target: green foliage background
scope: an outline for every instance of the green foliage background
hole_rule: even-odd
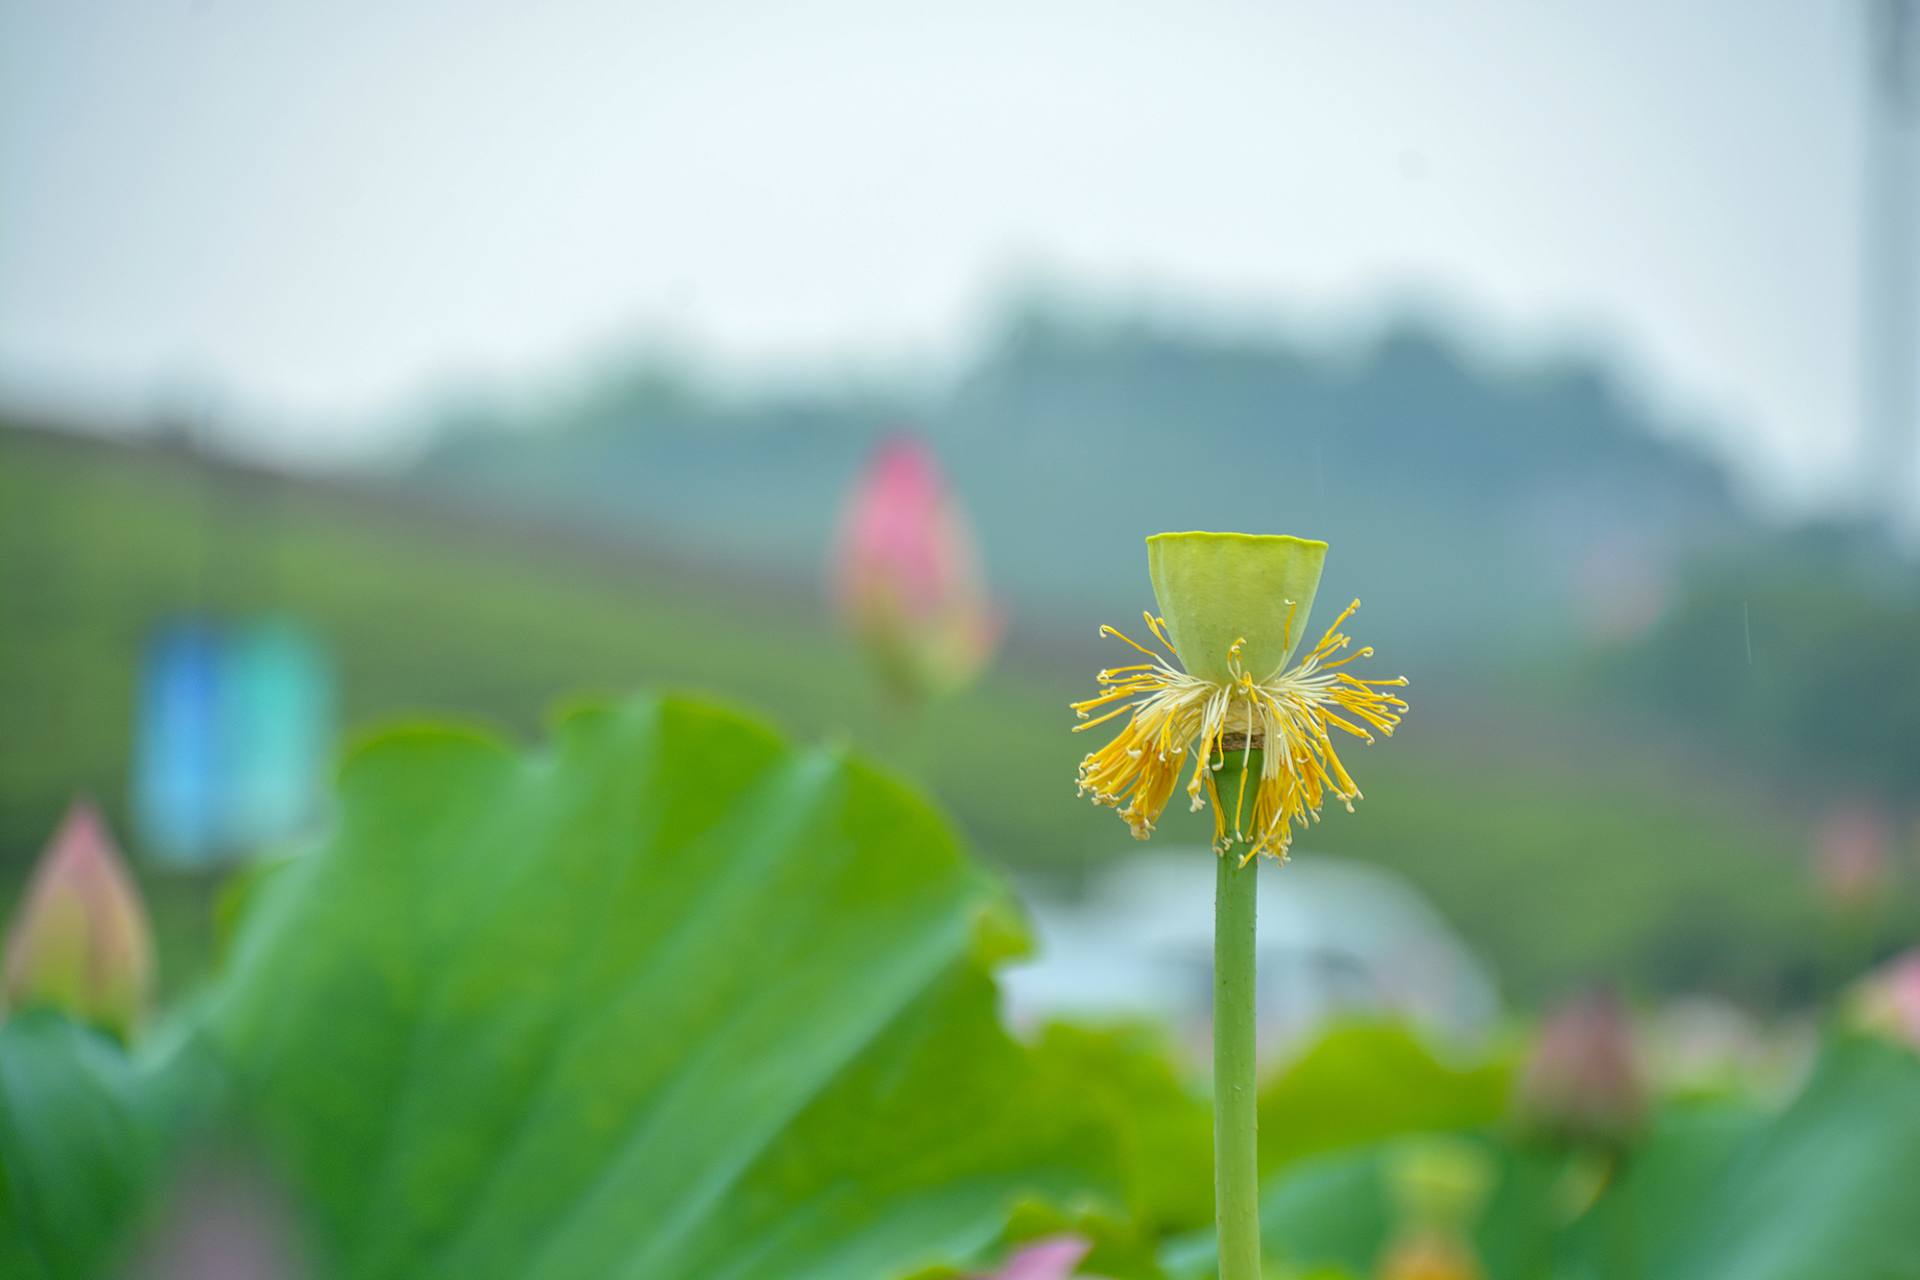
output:
[[[422,726],[381,734],[348,759],[332,836],[246,885],[221,972],[133,1052],[47,1011],[22,1011],[0,1027],[0,1262],[9,1276],[84,1277],[110,1272],[192,1209],[192,1163],[210,1150],[245,1158],[295,1208],[289,1236],[326,1276],[927,1278],[987,1264],[1031,1236],[1074,1229],[1097,1242],[1090,1266],[1119,1280],[1208,1275],[1208,1110],[1149,1031],[1052,1027],[1026,1045],[1000,1027],[991,970],[1021,939],[1006,898],[923,799],[840,750],[792,750],[754,721],[681,698],[644,698],[565,714],[548,748],[523,755],[474,730]],[[1492,1280],[1912,1280],[1920,1223],[1907,1209],[1920,1172],[1920,1059],[1910,1047],[1832,1034],[1808,1080],[1783,1104],[1736,1094],[1663,1104],[1643,1139],[1604,1165],[1597,1198],[1567,1199],[1596,1154],[1526,1145],[1511,1130],[1513,1067],[1505,1055],[1454,1060],[1391,1024],[1339,1026],[1272,1074],[1261,1096],[1264,1231],[1272,1262],[1300,1274],[1364,1276],[1407,1226],[1391,1192],[1397,1167],[1443,1137],[1484,1167],[1489,1194],[1469,1228]]]

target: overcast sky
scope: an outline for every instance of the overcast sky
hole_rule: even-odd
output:
[[[140,407],[185,386],[212,387],[270,453],[327,458],[375,445],[408,407],[468,376],[506,385],[552,377],[630,335],[674,334],[727,369],[949,359],[976,332],[995,290],[1034,269],[1117,296],[1176,299],[1309,332],[1353,333],[1409,295],[1435,300],[1510,358],[1593,340],[1668,414],[1716,419],[1751,443],[1756,474],[1780,493],[1818,496],[1846,480],[1857,436],[1865,61],[1862,4],[1836,0],[1405,0],[887,3],[528,3],[0,0],[0,391]]]

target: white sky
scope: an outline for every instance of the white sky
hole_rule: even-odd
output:
[[[376,445],[409,405],[465,376],[502,384],[557,375],[628,334],[672,332],[728,369],[938,358],[968,341],[996,289],[1027,267],[1107,291],[1276,317],[1298,332],[1348,331],[1413,293],[1476,322],[1493,349],[1528,353],[1577,335],[1600,339],[1664,410],[1731,423],[1770,489],[1803,499],[1845,482],[1856,439],[1865,42],[1860,4],[1834,0],[1406,0],[886,3],[514,3],[0,0],[0,389],[143,407],[184,383],[216,387],[269,453],[319,459]]]

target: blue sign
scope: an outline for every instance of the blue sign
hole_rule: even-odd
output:
[[[332,681],[323,650],[305,629],[293,620],[269,618],[228,626],[201,619],[164,624],[152,637],[143,661],[133,783],[134,813],[144,847],[159,861],[182,867],[212,866],[239,860],[299,834],[317,818],[333,738]]]

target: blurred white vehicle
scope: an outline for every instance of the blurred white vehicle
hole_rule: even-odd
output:
[[[1370,865],[1299,850],[1286,868],[1262,867],[1258,908],[1259,1015],[1263,1040],[1292,1040],[1337,1015],[1395,1015],[1449,1038],[1472,1038],[1491,1030],[1501,1010],[1490,974],[1425,899],[1401,878]],[[1056,1016],[1085,1020],[1152,1019],[1195,1037],[1206,1035],[1210,1014],[1214,856],[1204,848],[1183,848],[1170,853],[1117,859],[1080,897],[1060,898],[1037,881],[1020,885],[1035,934],[1036,954],[1002,971],[1005,1008],[1014,1026],[1025,1027]]]

